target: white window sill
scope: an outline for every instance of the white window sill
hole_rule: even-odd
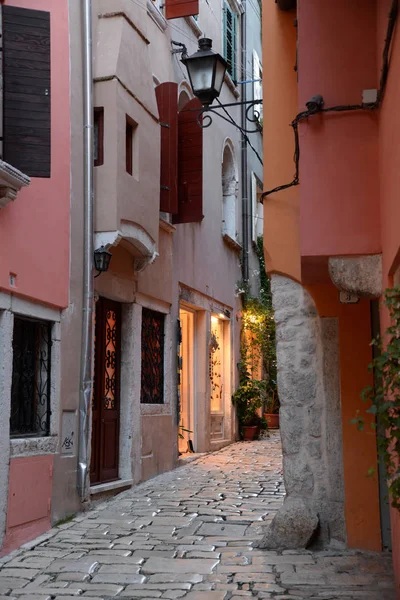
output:
[[[167,22],[166,20],[160,11],[156,6],[152,0],[147,0],[147,11],[149,15],[160,29],[160,30],[164,32],[166,30],[167,26]]]
[[[223,233],[222,236],[225,243],[227,245],[236,252],[238,252],[238,253],[242,251],[242,245],[226,233]]]
[[[240,97],[240,93],[238,89],[235,85],[230,75],[226,71],[225,75],[224,80],[230,90],[235,97],[235,98],[239,98]]]
[[[55,454],[57,450],[58,440],[58,436],[46,436],[42,437],[10,438],[10,454],[12,458],[16,457],[49,454]]]
[[[0,161],[0,209],[5,207],[6,205],[15,200],[20,189],[29,185],[31,181],[29,177],[11,165],[1,160]]]
[[[190,17],[185,17],[185,19],[188,24],[198,39],[201,37],[203,32],[202,31],[199,26],[196,20],[193,16],[188,16]]]

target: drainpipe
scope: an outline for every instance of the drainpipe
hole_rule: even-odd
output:
[[[241,147],[241,169],[242,175],[241,179],[242,211],[243,250],[242,267],[242,277],[245,282],[249,280],[249,210],[248,187],[247,156],[247,139],[242,134]],[[246,27],[246,0],[242,1],[244,12],[242,13],[241,24],[242,68],[242,80],[246,80],[247,50],[246,46],[247,42]],[[242,105],[241,110],[241,124],[244,129],[246,126],[246,105]],[[242,96],[241,100],[245,102],[247,99],[247,90],[246,85],[242,85]]]
[[[84,501],[87,495],[88,457],[89,433],[89,419],[92,394],[93,368],[93,290],[94,286],[92,265],[93,257],[93,135],[93,86],[92,63],[92,0],[82,0],[83,12],[82,16],[83,28],[83,97],[84,119],[84,259],[83,282],[83,303],[80,388],[79,411],[78,471],[77,476],[77,487],[81,500]]]

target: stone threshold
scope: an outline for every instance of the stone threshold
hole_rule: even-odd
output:
[[[134,484],[132,479],[120,479],[115,481],[100,484],[96,485],[90,487],[90,496],[95,495],[110,491],[111,491],[123,488],[130,487]]]

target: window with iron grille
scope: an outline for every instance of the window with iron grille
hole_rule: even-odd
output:
[[[237,64],[236,66],[237,48],[237,24],[238,16],[226,1],[223,8],[223,55],[228,64],[227,71],[234,81],[236,78],[236,72]]]
[[[164,404],[164,322],[165,318],[163,314],[147,309],[143,308],[142,313],[141,348],[142,361],[141,374],[141,403],[152,404]]]
[[[50,435],[50,391],[51,347],[51,324],[47,322],[14,316],[13,347],[13,363],[11,401],[10,432],[11,437],[46,436]]]

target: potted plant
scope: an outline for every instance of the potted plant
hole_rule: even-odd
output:
[[[265,382],[260,380],[251,379],[246,369],[241,369],[241,381],[239,386],[232,397],[232,401],[236,408],[240,429],[240,433],[243,439],[248,440],[252,440],[258,438],[261,429],[266,427],[266,422],[260,415],[261,409],[265,400]]]
[[[279,412],[280,404],[278,396],[275,390],[271,390],[273,391],[267,397],[264,403],[263,412],[263,417],[267,422],[269,428],[279,428]]]

